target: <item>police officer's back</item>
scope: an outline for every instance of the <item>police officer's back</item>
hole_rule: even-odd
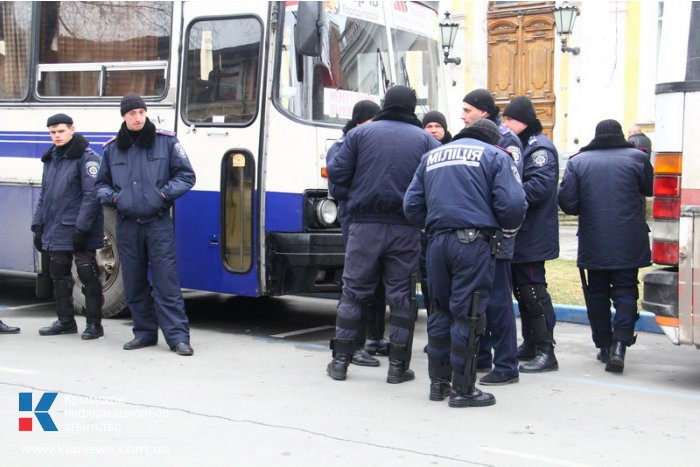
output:
[[[507,154],[494,146],[499,137],[496,125],[486,120],[479,120],[455,136],[453,142],[425,154],[404,199],[404,210],[408,219],[420,227],[424,224],[429,238],[428,253],[429,286],[434,308],[428,322],[428,351],[431,382],[430,400],[444,400],[450,387],[450,379],[454,386],[450,392],[450,406],[458,407],[491,405],[496,402],[492,395],[483,393],[475,388],[477,339],[483,333],[485,308],[488,300],[493,278],[493,271],[501,229],[515,230],[521,223],[527,206],[519,175],[513,162]]]

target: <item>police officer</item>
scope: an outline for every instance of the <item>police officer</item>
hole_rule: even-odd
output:
[[[96,249],[104,247],[103,212],[95,194],[95,181],[100,165],[100,157],[89,146],[89,142],[81,135],[76,133],[72,118],[66,114],[60,113],[49,117],[46,123],[54,145],[42,155],[43,168],[41,191],[33,216],[31,229],[34,233],[34,243],[37,250],[49,252],[49,274],[53,281],[58,320],[38,332],[43,336],[77,333],[72,297],[74,282],[71,271],[71,264],[75,261],[77,273],[83,285],[82,292],[85,297],[85,310],[87,325],[80,338],[86,340],[97,339],[105,334],[101,324],[103,297],[96,257]]]
[[[429,285],[433,308],[428,320],[428,349],[430,384],[430,400],[441,401],[449,394],[449,407],[486,406],[495,404],[494,396],[475,388],[478,340],[486,325],[485,309],[488,302],[494,275],[495,260],[504,228],[513,235],[522,222],[527,205],[519,174],[511,158],[494,145],[500,138],[494,122],[481,119],[459,132],[449,144],[430,152],[424,156],[404,199],[404,210],[408,219],[418,225],[425,225],[429,237],[428,260]]]
[[[170,348],[180,355],[188,356],[193,354],[190,339],[189,327],[177,273],[174,233],[170,210],[174,201],[188,191],[195,184],[195,175],[184,149],[173,132],[157,129],[147,117],[147,106],[140,96],[131,93],[121,99],[120,110],[124,121],[116,137],[105,145],[103,162],[97,178],[98,196],[102,204],[116,208],[118,215],[116,237],[120,255],[126,299],[134,324],[134,339],[126,343],[123,348],[129,350],[156,345],[159,325]],[[153,297],[148,279],[149,269],[153,282]]]
[[[653,169],[646,154],[625,140],[621,125],[616,120],[603,120],[596,126],[594,139],[569,160],[558,194],[559,207],[567,214],[579,216],[578,245],[578,265],[580,269],[585,300],[594,343],[599,350],[598,359],[606,364],[606,371],[623,372],[626,348],[635,342],[634,328],[637,320],[638,280],[638,268],[650,265],[649,230],[645,220],[645,197],[653,195]],[[611,324],[611,299],[616,311]]]
[[[358,336],[358,347],[352,357],[351,363],[362,366],[379,366],[380,362],[373,355],[388,355],[388,341],[384,338],[386,305],[385,298],[385,291],[381,282],[376,290],[373,302],[366,318],[366,326],[363,335]],[[359,125],[369,123],[380,110],[380,106],[371,100],[363,100],[357,102],[353,107],[351,118],[342,129],[343,135],[329,149],[326,156],[326,165],[331,161],[344,142],[345,136],[348,132]],[[349,224],[345,219],[346,207],[346,201],[338,201],[338,211],[344,243],[347,243]],[[328,181],[329,193],[335,198],[347,198],[347,190]]]
[[[414,373],[409,369],[415,314],[415,307],[411,300],[411,278],[416,272],[420,246],[419,242],[420,230],[409,223],[403,213],[403,197],[423,154],[441,143],[423,130],[421,122],[414,113],[417,99],[414,91],[404,86],[394,86],[387,91],[381,111],[372,122],[349,131],[336,156],[327,167],[329,179],[334,184],[348,189],[346,217],[350,223],[346,251],[342,295],[337,309],[336,336],[332,341],[333,359],[327,366],[328,375],[335,380],[344,380],[363,322],[362,317],[367,315],[377,285],[382,279],[386,290],[386,300],[390,308],[390,350],[387,382],[395,384],[414,379]]]
[[[514,292],[519,305],[524,342],[517,350],[518,359],[526,362],[519,366],[520,372],[539,372],[558,370],[558,363],[555,356],[553,331],[556,323],[556,318],[550,296],[547,291],[545,261],[557,258],[559,254],[557,187],[559,174],[558,153],[552,142],[542,132],[542,125],[536,117],[534,106],[527,97],[519,96],[512,100],[504,110],[504,124],[518,136],[523,146],[523,187],[527,196],[528,208],[525,220],[516,238],[512,267]]]
[[[450,142],[452,138],[451,134],[448,130],[446,118],[440,111],[429,111],[424,116],[422,120],[423,128],[442,144],[446,144]]]
[[[486,309],[487,323],[486,331],[480,340],[480,347],[477,365],[478,371],[490,372],[478,381],[484,385],[501,385],[519,382],[517,351],[517,331],[512,301],[512,280],[510,260],[513,256],[515,238],[509,238],[502,241],[500,250],[496,257],[495,276],[489,302]],[[521,177],[523,173],[522,154],[522,145],[518,137],[501,123],[499,115],[500,111],[489,91],[485,89],[476,89],[464,96],[462,119],[467,127],[480,118],[488,119],[497,125],[500,137],[497,145],[502,148],[512,157]]]

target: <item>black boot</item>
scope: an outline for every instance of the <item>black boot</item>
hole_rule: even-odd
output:
[[[413,371],[409,369],[411,352],[406,345],[401,345],[393,343],[390,346],[389,366],[387,378],[387,383],[393,384],[397,384],[415,379],[415,375]]]
[[[91,340],[99,338],[104,336],[104,330],[99,320],[89,320],[86,327],[85,331],[81,335],[81,340]]]
[[[537,355],[531,360],[520,365],[519,371],[525,373],[534,373],[552,371],[558,370],[558,363],[555,356],[552,343],[545,343],[537,346]]]
[[[40,328],[38,333],[43,336],[50,336],[64,334],[77,334],[77,324],[74,320],[67,322],[62,322],[61,320],[57,320],[49,326]]]
[[[352,339],[345,339],[333,338],[330,343],[330,347],[333,351],[333,359],[327,366],[327,373],[332,379],[339,380],[345,380],[347,375],[347,370],[352,358],[356,345],[355,341]]]
[[[351,363],[360,366],[378,367],[380,364],[379,360],[375,358],[366,351],[364,347],[360,347],[356,349],[352,356]]]
[[[52,277],[54,277],[54,296],[56,300],[56,308],[58,320],[53,323],[49,326],[40,328],[38,333],[43,336],[48,336],[64,334],[77,334],[77,325],[74,318],[74,312],[72,300],[72,292],[73,284],[63,276],[58,276],[59,272],[66,272],[63,270],[58,272],[54,271]],[[49,267],[60,268],[58,267],[66,268],[65,264],[54,261],[52,261]],[[67,269],[69,275],[71,269]]]
[[[492,394],[483,392],[476,388],[472,378],[464,375],[452,372],[453,386],[450,391],[448,403],[449,407],[457,408],[490,406],[495,404],[496,400]]]
[[[624,362],[626,351],[626,345],[623,341],[615,340],[612,345],[610,349],[609,361],[606,366],[604,370],[611,372],[622,373],[624,369]]]
[[[452,371],[449,359],[439,360],[429,358],[429,375],[431,380],[429,398],[432,401],[443,401],[447,396],[451,387],[451,373]]]
[[[85,296],[85,311],[87,322],[87,326],[80,338],[84,340],[92,340],[104,336],[104,330],[101,324],[103,298],[101,286],[99,281],[99,277],[95,277],[93,282],[83,287],[83,293]],[[85,267],[81,265],[80,268]]]
[[[518,361],[527,361],[531,360],[536,357],[537,353],[537,346],[535,343],[524,341],[517,349],[516,354]]]
[[[603,363],[608,364],[610,359],[610,346],[608,343],[607,345],[603,344],[600,348],[599,352],[596,357],[599,361]]]

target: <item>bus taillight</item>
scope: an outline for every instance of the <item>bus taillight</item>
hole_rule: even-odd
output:
[[[666,242],[654,240],[652,244],[652,261],[657,264],[670,265],[677,265],[679,260],[679,246],[678,242]]]
[[[680,198],[653,198],[653,209],[652,214],[654,219],[665,219],[663,220],[679,219],[680,215]]]
[[[657,153],[654,162],[654,193],[652,214],[654,219],[652,241],[652,261],[657,264],[672,265],[677,265],[679,260],[679,231],[682,161],[682,155],[678,153]]]

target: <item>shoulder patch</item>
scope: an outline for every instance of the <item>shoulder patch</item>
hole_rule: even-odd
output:
[[[95,179],[98,172],[100,164],[96,161],[87,161],[85,164],[85,168],[87,175]]]
[[[156,133],[161,134],[167,136],[176,136],[176,134],[175,132],[159,128],[157,128],[156,131]]]
[[[535,165],[539,167],[541,167],[547,163],[548,159],[548,154],[546,150],[536,150],[532,155],[532,159]]]
[[[187,159],[187,155],[186,152],[180,142],[177,142],[174,146],[174,150],[178,153],[179,157],[183,159]]]
[[[511,155],[513,159],[516,163],[519,163],[521,159],[521,154],[520,149],[519,147],[515,145],[511,145],[506,148],[506,152],[507,150]]]

